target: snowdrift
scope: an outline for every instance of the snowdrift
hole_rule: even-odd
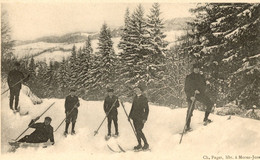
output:
[[[205,156],[210,157],[215,156],[224,159],[226,155],[235,156],[246,156],[259,155],[260,130],[259,127],[260,121],[233,116],[228,120],[228,116],[209,115],[214,122],[204,127],[202,123],[204,113],[199,111],[195,110],[192,119],[191,125],[193,131],[183,136],[182,144],[179,144],[180,134],[183,128],[186,114],[186,109],[173,109],[151,105],[148,120],[143,130],[150,145],[151,152],[133,152],[131,150],[137,143],[131,127],[121,106],[118,110],[119,131],[120,135],[117,139],[112,138],[108,141],[103,140],[107,132],[107,122],[105,122],[95,137],[94,132],[98,127],[105,115],[103,109],[103,102],[93,101],[85,101],[80,99],[79,113],[76,125],[76,130],[77,134],[72,136],[70,135],[66,138],[62,135],[65,127],[64,124],[54,133],[55,139],[55,145],[47,148],[20,148],[14,153],[8,153],[8,141],[14,139],[22,133],[26,128],[31,119],[41,114],[51,103],[55,102],[54,106],[45,114],[41,118],[39,122],[43,121],[45,116],[50,116],[53,120],[51,124],[55,130],[60,123],[65,118],[64,107],[64,99],[43,99],[43,103],[34,107],[30,108],[30,115],[21,117],[17,115],[10,114],[9,110],[2,110],[2,133],[1,138],[2,157],[5,159],[27,158],[28,159],[48,159],[45,157],[68,160],[75,159],[75,160],[84,159],[175,159],[200,160],[205,159]],[[119,150],[116,145],[119,144],[128,152],[124,153],[113,153],[107,147],[107,143],[115,150]],[[8,103],[7,97],[2,98],[2,106],[6,106]],[[129,114],[131,103],[125,103],[126,109]],[[34,130],[30,129],[24,135],[30,134]],[[115,131],[112,124],[112,132]],[[32,103],[23,101],[23,103]]]

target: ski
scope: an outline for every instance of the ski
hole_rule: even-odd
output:
[[[113,149],[107,144],[107,146],[109,149],[111,151],[115,153],[121,153],[121,151],[116,151]]]
[[[137,152],[146,152],[150,151],[151,153],[151,149],[150,148],[148,149],[141,149],[135,150],[135,149],[132,151]]]
[[[17,149],[23,147],[21,148],[34,147],[39,147],[46,148],[51,144],[45,143],[27,143],[23,142],[11,141],[13,142],[8,142],[11,147],[8,151],[9,152],[15,152]]]
[[[117,143],[119,150],[120,148],[121,152],[127,152],[118,144]]]
[[[23,113],[19,112],[20,116],[25,116],[29,114],[29,111],[25,112],[27,113]]]
[[[184,134],[186,134],[193,131],[192,129],[184,132],[183,133]],[[179,132],[180,135],[182,135],[182,133],[183,132]]]

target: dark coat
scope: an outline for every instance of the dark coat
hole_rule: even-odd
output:
[[[111,99],[108,95],[105,99],[104,102],[104,106],[103,106],[105,113],[108,113],[112,106],[114,104],[113,108],[112,109],[109,114],[110,115],[116,115],[118,114],[117,109],[119,107],[119,103],[118,98],[117,96],[113,95]],[[115,105],[114,103],[115,102]]]
[[[27,78],[25,79],[23,78],[25,78],[22,72],[17,70],[11,70],[8,75],[7,81],[8,83],[9,88],[13,87],[12,86],[14,87],[12,88],[21,89],[22,82],[17,84],[15,84],[23,79],[24,79],[23,81],[26,81],[27,79]],[[14,86],[12,85],[16,85]]]
[[[193,96],[194,96],[195,90],[197,90],[201,93],[199,94],[204,94],[206,87],[206,82],[204,76],[200,74],[197,74],[193,72],[192,73],[186,76],[185,83],[185,88],[184,88],[186,95],[188,99]]]
[[[35,128],[35,131],[31,134],[28,136],[27,142],[30,143],[37,143],[46,142],[50,139],[51,142],[54,142],[53,129],[54,128],[50,125],[46,125],[43,123],[34,123],[34,121],[32,120],[29,125],[30,128]]]
[[[146,120],[147,120],[149,112],[148,100],[147,99],[144,95],[140,95],[142,96],[135,96],[133,101],[131,110],[129,116],[131,119],[139,121]]]
[[[78,112],[77,106],[78,108],[80,105],[79,100],[77,96],[72,97],[71,95],[70,95],[66,97],[65,102],[65,113],[69,112],[73,109],[76,104],[77,107],[72,111]]]

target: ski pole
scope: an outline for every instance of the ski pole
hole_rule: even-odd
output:
[[[38,116],[39,118],[51,108],[55,103],[54,101],[40,116]],[[19,139],[30,127],[29,125],[26,130],[19,135],[15,140],[16,142],[18,138]],[[34,124],[36,121],[38,120],[34,121]]]
[[[179,144],[181,144],[184,133],[186,128],[187,122],[191,115],[192,108],[195,102],[195,100],[193,100],[189,109],[189,110],[188,114],[186,118],[186,122],[183,130]],[[194,97],[195,99],[196,93],[195,91]]]
[[[129,120],[129,122],[136,137],[138,140],[137,135],[137,134],[135,130],[131,121]],[[128,119],[129,119],[129,116],[126,111],[125,107],[122,101],[120,101],[121,104]]]
[[[63,120],[55,130],[54,132],[56,132],[63,123],[72,112],[77,106],[77,104],[80,102],[77,102],[72,109],[66,116]]]
[[[8,91],[11,89],[9,88],[11,88],[22,82],[24,79],[28,78],[28,76],[20,80],[16,83],[3,92],[0,94],[2,95]]]
[[[112,105],[112,106],[106,115],[101,123],[96,131],[94,131],[94,137],[97,133],[98,135],[98,130],[99,130],[107,117],[113,108],[115,104],[118,100],[117,98]]]

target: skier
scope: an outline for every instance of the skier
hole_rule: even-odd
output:
[[[20,64],[19,62],[15,62],[15,66],[14,69],[9,72],[7,80],[10,91],[10,100],[9,102],[10,108],[14,113],[17,112],[18,112],[18,110],[19,96],[22,84],[22,82],[24,82],[28,81],[30,75],[29,75],[25,78],[22,72],[20,71],[19,70]],[[13,110],[13,107],[13,102],[15,98],[15,106]]]
[[[54,143],[53,128],[50,124],[52,120],[50,117],[45,117],[45,119],[43,123],[34,123],[41,117],[38,117],[32,120],[31,121],[28,126],[31,128],[35,128],[35,131],[29,135],[27,135],[19,140],[18,141],[18,142],[33,143],[40,143],[47,142],[50,138],[50,142],[52,142],[52,146],[55,142]]]
[[[134,89],[135,94],[136,94],[133,101],[131,110],[129,116],[129,120],[130,122],[130,117],[133,121],[134,127],[137,135],[138,145],[133,148],[136,150],[142,149],[145,150],[149,148],[149,144],[148,144],[145,136],[142,130],[147,120],[149,112],[149,108],[147,99],[144,95],[143,93],[144,89],[142,87],[138,87]],[[143,140],[144,144],[144,145],[142,148],[141,139]]]
[[[200,74],[199,64],[193,64],[193,72],[190,74],[186,76],[185,83],[185,87],[184,89],[187,97],[188,107],[186,118],[186,130],[184,131],[188,131],[191,130],[190,124],[193,111],[195,107],[195,104],[196,100],[200,102],[206,106],[208,108],[206,108],[204,120],[203,119],[205,126],[208,122],[209,124],[211,121],[208,117],[214,104],[213,103],[210,99],[205,93],[206,87],[206,83],[203,75]],[[190,111],[190,115],[188,118],[188,114]],[[193,106],[191,106],[191,105],[194,100]],[[197,95],[194,97],[195,93]]]
[[[76,95],[76,90],[77,89],[74,88],[70,89],[70,95],[67,96],[65,100],[65,107],[66,119],[66,123],[64,135],[66,136],[68,133],[68,128],[71,121],[72,123],[72,128],[71,133],[72,135],[75,134],[75,126],[78,113],[78,108],[80,105],[78,97]]]
[[[110,88],[108,89],[107,90],[108,94],[104,101],[104,110],[107,116],[108,124],[108,131],[107,138],[110,138],[111,136],[111,125],[112,121],[113,121],[115,129],[115,136],[117,136],[119,135],[118,128],[118,120],[117,116],[118,114],[117,107],[118,109],[119,105],[118,97],[113,94],[114,90]],[[112,107],[113,107],[111,111],[109,112],[111,113],[108,113],[111,108]]]

